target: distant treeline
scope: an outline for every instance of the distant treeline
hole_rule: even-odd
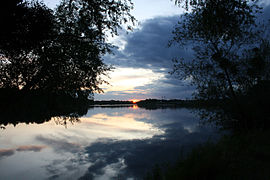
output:
[[[185,100],[175,99],[169,100],[151,99],[147,99],[145,100],[144,100],[137,102],[137,105],[142,108],[150,109],[169,108],[197,108],[210,107],[214,107],[219,102],[213,101],[195,100]]]
[[[153,109],[172,108],[210,108],[218,107],[216,106],[222,102],[207,100],[189,100],[173,99],[169,100],[159,99],[145,99],[147,100],[142,100],[138,102],[134,103],[136,104],[141,108],[149,109]],[[129,101],[128,101],[108,100],[106,101],[93,101],[92,100],[91,105],[129,105],[134,104],[133,102]]]

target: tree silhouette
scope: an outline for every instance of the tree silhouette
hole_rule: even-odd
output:
[[[184,3],[184,7],[189,10],[182,18],[173,32],[175,36],[171,43],[178,43],[184,46],[193,43],[194,60],[174,59],[175,64],[173,72],[181,79],[185,80],[189,79],[197,88],[196,98],[213,101],[214,99],[221,106],[224,113],[219,112],[213,113],[215,122],[221,124],[225,127],[230,128],[234,127],[249,128],[254,123],[249,123],[250,120],[242,98],[251,92],[249,91],[256,85],[269,80],[269,59],[270,55],[269,51],[269,42],[261,36],[262,28],[257,26],[256,21],[256,17],[261,8],[254,1],[242,0],[187,0],[185,1],[179,0],[174,1],[180,5]],[[204,117],[210,117],[209,114],[202,113]],[[264,54],[260,54],[259,51],[264,51]]]
[[[13,0],[6,2],[1,2],[1,27],[0,62],[0,88],[18,89],[27,91],[32,90],[45,90],[51,92],[61,91],[76,96],[80,95],[87,97],[95,92],[101,92],[100,84],[106,82],[100,77],[112,68],[103,63],[102,55],[111,52],[112,45],[107,42],[107,37],[111,34],[112,36],[117,35],[117,30],[122,27],[121,25],[128,22],[134,23],[134,18],[130,13],[133,4],[128,0],[117,1],[109,0],[95,0],[91,1],[83,0],[63,0],[54,12],[41,3],[37,2],[28,3],[21,0]],[[127,24],[128,29],[132,28]]]
[[[58,124],[64,125],[66,126],[68,122],[74,123],[79,121],[79,117],[85,115],[88,111],[90,102],[85,99],[74,98],[68,94],[60,94],[41,91],[25,91],[21,92],[13,89],[0,89],[0,127],[5,128],[6,125],[12,124],[15,126],[20,123],[25,123],[27,124],[32,123],[41,124],[48,121],[53,120]]]

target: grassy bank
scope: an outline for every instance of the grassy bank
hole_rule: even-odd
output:
[[[145,177],[146,180],[179,180],[183,179],[186,180],[208,180],[212,179],[225,180],[236,180],[240,179],[251,180],[270,180],[270,132],[249,132],[251,133],[240,134],[236,134],[232,136],[225,136],[216,144],[207,143],[196,148],[185,158],[180,158],[176,164],[172,165],[168,165],[165,167],[155,167],[152,172]]]

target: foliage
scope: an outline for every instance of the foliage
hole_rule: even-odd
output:
[[[46,45],[46,41],[53,32],[54,21],[54,17],[51,10],[47,8],[42,4],[38,3],[28,4],[20,0],[7,1],[9,2],[3,1],[1,3],[1,21],[2,27],[0,32],[1,36],[0,51],[1,58],[0,69],[1,67],[0,76],[0,88],[18,88],[25,85],[34,77],[38,70],[37,63],[38,65],[38,55],[33,52],[40,48]]]
[[[175,64],[173,72],[179,79],[190,80],[192,84],[196,86],[197,90],[194,98],[213,101],[224,102],[220,104],[221,111],[205,114],[206,111],[201,111],[204,118],[210,118],[207,120],[213,120],[227,128],[249,128],[253,125],[255,120],[248,117],[247,110],[254,108],[260,108],[256,102],[250,104],[250,107],[245,107],[245,102],[253,87],[259,84],[264,85],[269,83],[270,61],[269,41],[263,38],[261,34],[267,30],[262,26],[257,26],[256,17],[261,9],[254,1],[240,0],[214,0],[192,1],[186,0],[186,7],[190,10],[181,19],[174,31],[174,38],[171,43],[176,43],[185,46],[193,45],[194,57],[192,60],[183,59],[174,59]],[[269,97],[269,93],[263,92],[265,96]],[[184,1],[177,1],[176,3],[181,3]],[[263,123],[258,126],[263,126]]]
[[[0,88],[12,88],[24,90],[31,90],[40,89],[52,92],[60,91],[65,91],[74,96],[81,95],[86,97],[94,92],[101,92],[99,85],[106,82],[100,77],[103,75],[112,68],[103,63],[102,55],[106,53],[110,53],[111,46],[107,41],[108,34],[117,35],[117,31],[123,23],[134,22],[134,18],[130,13],[133,4],[128,0],[117,1],[109,0],[96,0],[92,1],[82,0],[63,0],[54,12],[41,3],[37,2],[27,3],[21,0],[14,0],[9,2],[7,6],[1,5],[1,16],[4,20],[1,30],[1,39],[0,50],[1,60],[0,67],[1,71],[0,76]]]
[[[210,2],[216,2],[218,1],[208,0],[172,0],[170,1],[174,1],[176,5],[180,6],[186,9],[187,10],[195,8],[196,6],[200,6],[207,2],[207,1]],[[244,2],[244,3],[249,2],[258,2],[258,0],[244,0],[242,1],[243,0],[239,1],[239,3]]]
[[[58,124],[67,126],[67,122],[73,123],[79,121],[79,117],[85,115],[87,112],[91,101],[85,99],[79,98],[75,98],[63,92],[52,93],[46,92],[39,90],[25,91],[21,91],[13,89],[0,89],[0,127],[5,128],[6,125],[12,124],[15,126],[20,123],[24,123],[28,124],[30,123],[34,123],[38,124],[53,120]]]

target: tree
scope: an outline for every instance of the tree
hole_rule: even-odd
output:
[[[217,123],[226,128],[234,128],[239,127],[249,129],[253,124],[254,119],[250,120],[242,100],[243,96],[246,96],[255,85],[263,81],[269,81],[269,62],[270,53],[265,53],[264,56],[259,56],[258,50],[263,51],[267,49],[266,40],[260,37],[261,30],[256,23],[256,16],[261,9],[254,1],[242,0],[176,0],[175,2],[179,4],[183,4],[188,11],[179,22],[174,31],[174,38],[172,43],[179,43],[184,46],[189,44],[193,44],[194,58],[193,60],[176,59],[173,72],[181,79],[190,80],[193,85],[197,88],[196,98],[211,101],[216,101],[221,107],[223,113],[219,112],[211,113],[215,117],[207,115],[203,112],[204,117],[212,118]],[[252,63],[258,65],[253,67]]]
[[[1,29],[1,43],[0,47],[1,59],[0,67],[1,71],[0,76],[0,88],[14,88],[27,91],[32,90],[44,90],[52,92],[62,91],[73,95],[74,96],[80,95],[86,97],[94,92],[101,92],[100,84],[106,82],[100,77],[112,68],[103,63],[102,55],[111,52],[112,45],[107,42],[108,35],[117,35],[118,30],[122,24],[129,22],[133,23],[135,19],[130,13],[133,4],[128,0],[115,1],[113,0],[95,0],[91,1],[85,0],[63,0],[54,12],[39,2],[27,3],[22,0],[13,0],[6,6],[0,6],[8,9],[1,14],[3,18],[3,25]],[[128,30],[132,27],[127,26]]]
[[[36,66],[37,60],[38,55],[33,52],[40,48],[46,45],[45,43],[49,38],[53,32],[54,18],[51,10],[47,8],[42,4],[38,3],[34,3],[30,5],[22,0],[13,0],[1,2],[1,8],[0,12],[1,17],[0,46],[0,53],[1,57],[0,62],[0,66],[1,70],[0,75],[0,88],[12,88],[16,87],[18,88],[24,86],[36,72]]]

